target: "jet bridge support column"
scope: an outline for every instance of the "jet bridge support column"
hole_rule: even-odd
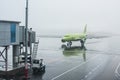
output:
[[[20,51],[19,49],[19,45],[13,45],[13,68],[17,67],[18,65],[19,59],[18,61],[19,57]]]
[[[7,56],[8,52],[8,48],[9,47],[5,46],[6,51],[5,54],[6,52],[5,56],[6,60],[5,58],[5,69],[7,72],[8,68],[8,56],[7,58],[8,54]]]

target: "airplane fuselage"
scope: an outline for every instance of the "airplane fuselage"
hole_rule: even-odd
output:
[[[61,41],[63,42],[76,41],[87,39],[86,38],[87,35],[83,33],[79,34],[81,33],[76,33],[74,34],[67,34],[63,37]]]

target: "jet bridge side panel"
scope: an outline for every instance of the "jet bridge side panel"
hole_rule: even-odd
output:
[[[0,23],[0,46],[3,46],[10,45],[10,26],[9,28],[10,24],[8,23]]]

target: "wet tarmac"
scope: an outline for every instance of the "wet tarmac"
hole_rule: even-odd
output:
[[[31,76],[31,80],[120,80],[120,47],[119,43],[120,37],[118,36],[115,37],[109,37],[100,39],[88,39],[85,46],[87,47],[83,48],[79,48],[80,44],[79,42],[74,42],[72,46],[73,48],[69,50],[65,50],[61,48],[62,43],[60,41],[61,38],[38,38],[40,39],[39,48],[37,56],[37,58],[43,58],[46,66],[46,70],[45,73],[34,75]]]

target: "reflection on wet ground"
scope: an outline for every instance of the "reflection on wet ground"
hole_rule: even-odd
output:
[[[86,48],[85,47],[77,46],[73,46],[69,48],[65,48],[63,51],[63,55],[67,57],[71,56],[75,56],[82,55],[85,62],[86,60]]]
[[[88,40],[86,43],[86,48],[81,48],[79,45],[79,43],[73,43],[73,45],[71,48],[61,49],[60,46],[61,45],[60,38],[42,38],[39,47],[39,49],[37,57],[39,58],[43,58],[46,64],[46,71],[44,74],[38,75],[32,75],[31,80],[119,80],[120,78],[120,58],[120,51],[118,43],[119,43],[120,37],[110,37],[112,38],[98,39]]]

